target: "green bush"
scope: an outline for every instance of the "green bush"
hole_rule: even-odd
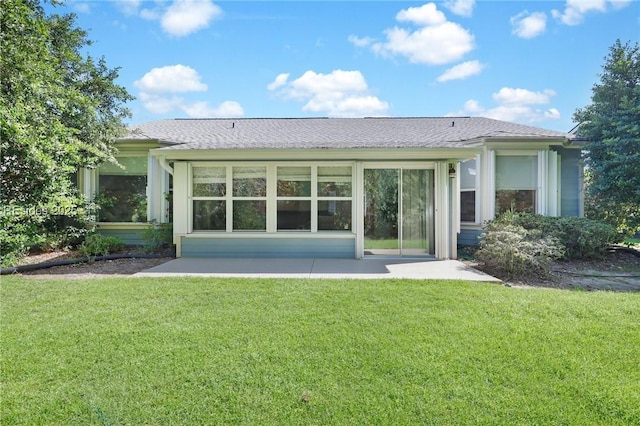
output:
[[[523,213],[505,213],[494,221],[501,224],[511,224],[523,227],[528,230],[539,230],[543,237],[549,237],[557,239],[563,245],[565,254],[563,259],[586,259],[598,257],[605,253],[610,246],[621,241],[621,236],[612,225],[590,219],[577,217],[553,217]]]
[[[103,235],[98,233],[94,233],[87,236],[82,244],[78,248],[79,252],[86,257],[106,255],[120,250],[125,246],[122,240],[116,237]]]
[[[556,238],[545,236],[538,230],[528,230],[521,226],[513,224],[506,224],[499,221],[490,221],[485,226],[485,232],[481,236],[480,248],[476,253],[477,259],[484,263],[486,267],[492,271],[505,275],[509,278],[530,274],[546,275],[548,266],[552,260],[560,258],[564,255],[564,249],[562,245]]]
[[[172,245],[173,233],[173,229],[172,224],[168,223],[158,224],[151,222],[147,228],[143,231],[142,236],[145,241],[144,247],[147,251],[152,252],[166,248]]]
[[[86,234],[90,233],[94,226],[93,221],[94,206],[85,204],[81,198],[67,198],[62,200],[56,205],[31,205],[16,203],[9,203],[0,207],[0,265],[5,266],[14,266],[19,259],[31,251],[48,251],[65,248],[79,244]]]
[[[3,208],[0,211],[0,264],[4,267],[13,266],[17,263],[19,259],[27,253],[31,247],[39,243],[42,239],[40,231],[40,221],[38,217],[26,215],[21,209]]]

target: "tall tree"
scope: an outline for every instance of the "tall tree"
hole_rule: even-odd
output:
[[[0,206],[0,224],[5,232],[18,222],[23,226],[25,221],[45,221],[47,217],[47,206],[74,206],[78,203],[70,176],[79,166],[92,166],[108,160],[114,161],[114,139],[124,131],[123,120],[130,116],[125,104],[132,98],[123,87],[116,84],[118,69],[110,69],[103,58],[96,60],[82,52],[90,43],[86,31],[76,26],[74,14],[47,14],[39,0],[1,0],[0,7]],[[53,7],[61,3],[57,0],[47,0]],[[43,214],[17,214],[24,211],[39,212]],[[37,226],[32,226],[30,232],[37,232]]]
[[[594,84],[592,91],[592,104],[576,111],[573,118],[580,124],[578,135],[588,140],[584,157],[587,177],[587,214],[612,223],[618,226],[620,230],[632,233],[640,229],[640,45],[624,44],[617,40],[606,57],[599,83]]]
[[[81,50],[91,44],[85,31],[75,26],[75,15],[47,15],[37,0],[3,0],[1,4],[0,61],[0,145],[2,160],[0,167],[1,201],[8,203],[36,204],[56,200],[69,194],[69,174],[79,166],[92,165],[114,158],[113,142],[124,128],[122,120],[130,115],[124,104],[132,98],[123,87],[117,85],[118,69],[109,69],[103,58],[96,61],[90,56],[84,57]]]

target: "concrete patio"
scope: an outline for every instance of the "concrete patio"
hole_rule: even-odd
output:
[[[179,258],[135,274],[138,277],[191,276],[214,277],[296,278],[404,279],[447,279],[500,282],[499,279],[472,268],[459,261],[451,260],[397,259],[389,258],[345,259],[305,258],[301,259],[283,258],[268,259],[222,258]]]

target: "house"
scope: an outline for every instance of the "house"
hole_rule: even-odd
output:
[[[360,258],[367,256],[397,256],[455,258],[458,244],[476,244],[483,222],[508,209],[558,216],[582,216],[582,175],[579,150],[570,134],[480,117],[439,117],[435,118],[295,118],[183,119],[161,120],[138,125],[117,143],[122,168],[109,164],[82,173],[80,185],[84,192],[102,205],[98,227],[104,234],[117,235],[129,243],[141,243],[141,233],[151,220],[159,224],[172,220],[177,256],[222,257],[327,257]]]

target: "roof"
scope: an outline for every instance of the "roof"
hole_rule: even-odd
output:
[[[565,139],[570,136],[565,133],[481,117],[417,117],[413,118],[251,118],[229,119],[171,119],[148,122],[131,128],[125,140],[156,140],[172,145],[161,149],[165,150],[186,149],[192,150],[241,149],[346,149],[369,148],[463,148],[487,138],[540,139]]]

